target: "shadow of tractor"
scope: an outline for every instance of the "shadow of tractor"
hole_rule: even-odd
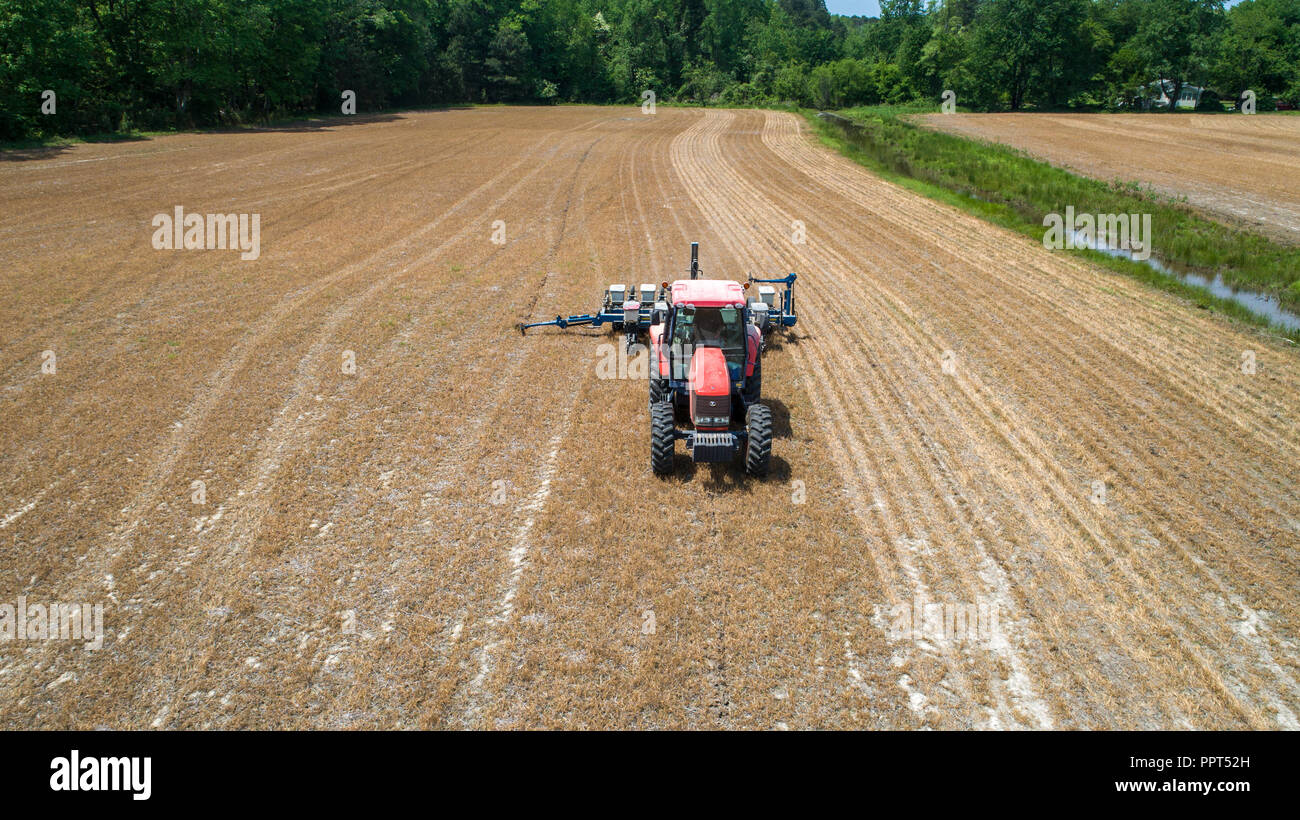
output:
[[[674,469],[673,474],[662,479],[684,485],[700,486],[712,492],[753,492],[757,485],[776,483],[784,485],[789,483],[792,473],[790,464],[774,452],[771,458],[769,475],[765,478],[756,478],[745,473],[743,450],[730,462],[697,464],[691,460],[689,454],[678,451],[674,458]]]

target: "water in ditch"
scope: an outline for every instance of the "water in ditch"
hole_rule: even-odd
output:
[[[1277,299],[1268,295],[1234,288],[1228,284],[1217,274],[1212,278],[1161,260],[1153,255],[1145,259],[1138,258],[1132,250],[1108,245],[1103,238],[1090,237],[1080,232],[1074,232],[1074,242],[1077,247],[1087,247],[1112,256],[1139,262],[1168,275],[1178,278],[1182,282],[1204,288],[1216,296],[1236,302],[1255,314],[1289,330],[1300,330],[1300,317],[1283,309]]]

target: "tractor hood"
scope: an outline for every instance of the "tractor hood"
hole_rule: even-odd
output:
[[[726,360],[722,349],[714,347],[702,347],[695,350],[692,356],[688,375],[691,394],[709,396],[730,396],[731,384]]]
[[[691,418],[697,429],[725,430],[730,422],[731,410],[731,384],[726,359],[721,349],[712,347],[696,348],[692,357],[689,372],[689,402]]]

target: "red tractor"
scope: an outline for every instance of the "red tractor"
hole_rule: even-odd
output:
[[[764,336],[774,330],[792,327],[796,323],[793,289],[796,273],[779,279],[748,279],[743,285],[735,281],[702,279],[698,261],[698,243],[691,243],[691,278],[662,283],[651,306],[643,284],[642,301],[610,302],[629,290],[624,285],[610,285],[600,312],[518,326],[523,333],[530,327],[610,324],[626,334],[631,347],[643,332],[648,334],[650,346],[649,400],[651,421],[651,467],[657,475],[672,473],[676,441],[682,440],[695,463],[729,462],[743,450],[746,472],[760,478],[769,473],[773,428],[770,408],[760,403]],[[745,293],[754,282],[760,285],[757,299],[749,302]],[[785,285],[779,304],[773,285]]]

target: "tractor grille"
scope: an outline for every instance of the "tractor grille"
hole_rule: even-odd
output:
[[[708,463],[725,462],[731,460],[736,450],[736,440],[734,434],[727,432],[718,433],[695,433],[692,442],[691,452],[693,461],[700,463]]]
[[[731,414],[731,395],[719,396],[695,396],[695,415],[694,422],[698,426],[723,427],[729,425]]]

